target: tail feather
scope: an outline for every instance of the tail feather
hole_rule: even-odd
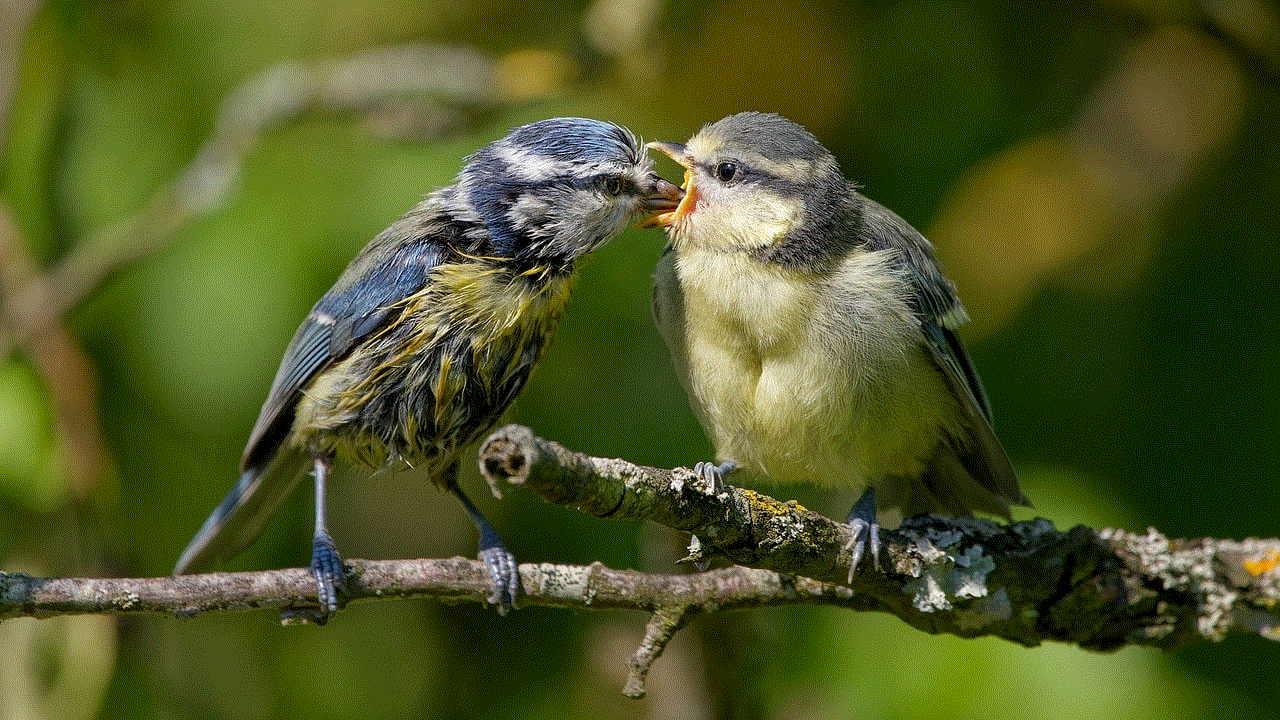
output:
[[[217,562],[232,557],[249,545],[262,531],[267,521],[285,498],[296,486],[302,475],[302,458],[294,453],[286,453],[286,457],[278,457],[267,463],[265,468],[249,468],[243,472],[235,486],[208,518],[190,542],[178,560],[173,571],[174,575],[202,572]]]

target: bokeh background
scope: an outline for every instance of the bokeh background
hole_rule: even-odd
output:
[[[745,0],[452,1],[96,2],[9,0],[0,5],[0,220],[5,316],[0,357],[0,568],[42,575],[165,575],[188,538],[233,482],[241,448],[293,328],[360,246],[429,190],[451,180],[465,154],[520,123],[561,114],[614,119],[650,139],[683,140],[703,124],[740,109],[776,110],[810,127],[839,157],[845,172],[931,237],[975,320],[964,332],[987,385],[1001,435],[1038,513],[1059,523],[1159,529],[1173,536],[1280,536],[1280,20],[1274,5],[1256,0],[1057,3]],[[485,608],[403,600],[352,605],[327,627],[280,628],[270,612],[181,620],[159,617],[19,620],[0,625],[0,718],[920,718],[1265,718],[1278,712],[1280,645],[1244,635],[1171,653],[1136,647],[1110,654],[923,635],[890,617],[807,607],[702,617],[681,633],[656,668],[644,701],[618,694],[645,619],[641,614],[524,609],[502,618]],[[710,457],[648,316],[649,272],[664,242],[657,232],[630,231],[590,259],[557,340],[509,417],[579,450],[668,467]],[[332,489],[332,530],[349,558],[472,555],[475,533],[453,501],[412,478],[353,475]],[[517,490],[496,501],[472,469],[463,480],[521,559],[672,571],[684,539],[662,528],[584,517]],[[254,547],[227,568],[254,569],[306,564],[310,494],[294,496]],[[791,487],[778,492],[840,517],[853,496]],[[24,328],[50,314],[55,322],[34,334]]]

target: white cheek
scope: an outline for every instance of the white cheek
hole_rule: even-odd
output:
[[[507,219],[514,229],[521,232],[534,232],[551,207],[545,200],[528,195],[523,195],[507,210]]]
[[[695,206],[680,231],[691,246],[726,250],[769,247],[775,244],[803,219],[803,203],[798,200],[785,199],[761,192],[752,192],[745,188],[729,188],[715,187],[701,193]]]
[[[610,239],[624,229],[634,213],[636,202],[624,200],[607,200],[594,191],[581,190],[565,204],[572,210],[548,227],[557,239],[557,244],[568,248],[586,243]]]
[[[610,235],[620,233],[636,214],[639,208],[637,199],[627,197],[606,201],[598,214],[600,218],[600,226]]]
[[[582,221],[592,229],[594,235],[610,237],[620,232],[631,218],[635,204],[624,199],[607,199],[595,194],[581,200],[584,207],[589,208],[582,217]]]

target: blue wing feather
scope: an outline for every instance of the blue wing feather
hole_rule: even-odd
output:
[[[257,536],[268,518],[297,483],[305,463],[298,453],[280,453],[281,446],[291,431],[297,399],[315,376],[350,353],[361,341],[387,321],[395,304],[431,283],[431,271],[450,254],[447,243],[461,231],[418,208],[394,224],[362,250],[304,320],[288,346],[244,452],[241,478],[185,549],[175,567],[174,574],[197,571],[237,553]]]
[[[443,240],[456,234],[456,228],[442,223],[435,218],[411,212],[368,244],[350,264],[331,288],[319,299],[290,342],[244,451],[242,469],[260,467],[271,460],[290,431],[295,405],[302,391],[318,373],[344,357],[363,339],[383,324],[396,303],[422,290],[430,281],[431,272],[447,254]]]

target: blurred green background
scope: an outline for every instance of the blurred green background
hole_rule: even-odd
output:
[[[450,182],[464,155],[523,121],[582,114],[622,122],[649,139],[681,140],[722,115],[746,109],[778,111],[810,127],[838,156],[847,175],[929,235],[975,320],[965,331],[995,408],[998,429],[1040,514],[1056,521],[1214,537],[1280,536],[1280,25],[1275,6],[1253,0],[1059,3],[616,0],[545,2],[32,2],[0,4],[1,196],[14,227],[0,227],[9,318],[49,304],[11,302],[32,272],[54,266],[107,269],[65,319],[0,357],[0,568],[43,575],[160,576],[233,481],[242,446],[292,330],[359,247],[430,189]],[[806,607],[702,617],[681,633],[656,667],[644,701],[618,694],[645,619],[640,614],[524,609],[503,618],[481,607],[407,601],[354,604],[327,627],[280,628],[268,612],[223,617],[21,620],[0,625],[0,718],[85,718],[1260,718],[1280,708],[1280,646],[1246,635],[1166,653],[1138,647],[1103,656],[1060,645],[1026,649],[1001,641],[925,636],[893,618]],[[631,230],[590,259],[558,338],[509,417],[576,449],[665,467],[710,457],[648,316],[649,271],[663,244],[659,233]],[[332,489],[331,529],[348,558],[472,555],[475,533],[454,502],[413,477],[367,479],[355,472]],[[463,480],[522,561],[591,562],[670,573],[685,538],[661,528],[585,517],[516,490],[494,501],[472,468]],[[309,544],[310,493],[300,492],[232,569],[305,565]],[[299,75],[327,73],[327,91],[253,121]],[[791,487],[777,492],[839,517],[853,496]],[[423,54],[377,50],[423,45]]]

